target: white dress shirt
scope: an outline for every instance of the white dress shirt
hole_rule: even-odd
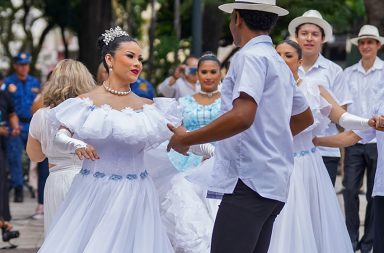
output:
[[[302,66],[299,69],[299,75],[301,79],[307,78],[323,80],[323,84],[328,86],[323,87],[330,91],[340,105],[346,105],[352,103],[352,100],[350,92],[346,82],[345,81],[343,70],[340,66],[325,58],[320,54],[318,58],[314,65],[306,72],[304,70]],[[339,148],[318,147],[322,156],[336,157],[340,157],[340,152]],[[331,136],[337,134],[336,124],[330,122],[329,128],[325,130],[325,136]]]
[[[384,132],[378,131],[372,128],[370,129],[358,131],[353,131],[362,138],[362,143],[367,143],[375,138],[377,139],[378,154],[378,161],[377,168],[375,176],[374,187],[372,197],[377,196],[384,196],[384,152]],[[369,117],[372,117],[376,115],[384,115],[384,102],[380,102],[373,106],[373,107],[370,111]]]
[[[304,112],[308,108],[308,104],[304,95],[297,86],[290,70],[282,58],[278,55],[273,47],[271,37],[263,35],[251,39],[233,58],[229,71],[224,80],[222,87],[222,93],[221,114],[225,114],[233,108],[233,101],[239,97],[242,91],[254,99],[258,106],[254,122],[250,128],[243,132],[229,138],[216,143],[215,160],[212,170],[203,178],[209,191],[232,194],[239,178],[249,187],[265,198],[273,199],[283,202],[287,200],[290,178],[293,168],[293,139],[290,127],[291,116]]]
[[[370,118],[370,109],[384,98],[384,65],[382,60],[377,57],[373,65],[366,73],[362,65],[362,61],[361,60],[356,64],[348,68],[344,71],[347,84],[352,95],[353,103],[348,105],[348,112],[355,115],[366,118]],[[368,143],[376,143],[376,139],[374,139]]]
[[[170,98],[174,98],[177,100],[181,97],[188,95],[192,96],[193,95],[197,93],[201,90],[201,86],[197,83],[195,86],[195,88],[187,81],[185,77],[178,78],[174,84],[170,86],[170,81],[172,77],[169,77],[160,84],[158,89],[161,94],[166,97]]]

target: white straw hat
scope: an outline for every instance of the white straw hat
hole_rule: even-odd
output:
[[[360,30],[358,37],[351,39],[351,43],[355,45],[358,45],[358,41],[361,39],[367,38],[371,38],[380,41],[383,45],[384,43],[384,37],[382,37],[380,36],[378,28],[372,25],[364,25]]]
[[[277,14],[280,16],[284,16],[290,13],[286,10],[278,6],[276,6],[276,0],[256,0],[238,1],[234,0],[236,1],[233,3],[224,4],[219,6],[219,9],[223,11],[228,13],[232,13],[234,9],[250,10],[254,10],[273,13]]]
[[[301,25],[307,23],[314,24],[320,27],[324,30],[325,35],[325,39],[324,43],[330,40],[333,34],[333,30],[330,24],[322,18],[322,15],[316,10],[310,10],[306,12],[300,17],[295,18],[291,21],[288,28],[290,35],[294,37],[296,28]]]

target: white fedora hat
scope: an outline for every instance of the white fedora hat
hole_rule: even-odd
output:
[[[290,13],[286,10],[278,6],[276,6],[276,0],[253,0],[239,1],[235,0],[235,2],[233,3],[224,4],[219,6],[219,9],[223,11],[228,13],[232,13],[234,9],[253,10],[254,10],[273,13],[277,14],[280,16],[284,16]]]
[[[292,20],[289,25],[288,29],[291,36],[295,36],[295,31],[297,27],[303,24],[307,23],[314,24],[320,27],[324,30],[325,34],[325,39],[324,43],[330,40],[333,34],[333,30],[330,24],[322,18],[322,15],[316,10],[310,10],[306,12],[300,17],[298,17]]]
[[[383,45],[384,43],[384,37],[382,37],[380,36],[378,28],[372,25],[364,25],[360,30],[358,37],[351,39],[351,43],[355,45],[358,45],[358,41],[361,39],[367,38],[371,38],[380,41]]]

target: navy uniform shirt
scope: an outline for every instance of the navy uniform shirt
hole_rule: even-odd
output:
[[[151,101],[154,97],[155,96],[154,89],[151,83],[143,79],[139,78],[138,78],[136,82],[131,85],[132,92],[133,92],[139,96],[145,98],[151,99]]]
[[[4,84],[5,84],[4,91],[8,92],[10,95],[14,104],[16,113],[22,121],[24,119],[31,119],[32,117],[31,108],[34,100],[36,96],[40,91],[40,85],[39,81],[35,78],[27,74],[27,78],[24,82],[19,80],[16,75],[17,74],[13,74],[5,79]]]

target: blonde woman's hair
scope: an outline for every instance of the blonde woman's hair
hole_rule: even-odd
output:
[[[70,59],[66,59],[59,62],[56,66],[52,74],[50,80],[46,84],[43,90],[43,106],[52,108],[55,107],[64,101],[69,98],[74,98],[82,94],[87,93],[95,89],[95,82],[93,77],[85,66],[80,62]]]

